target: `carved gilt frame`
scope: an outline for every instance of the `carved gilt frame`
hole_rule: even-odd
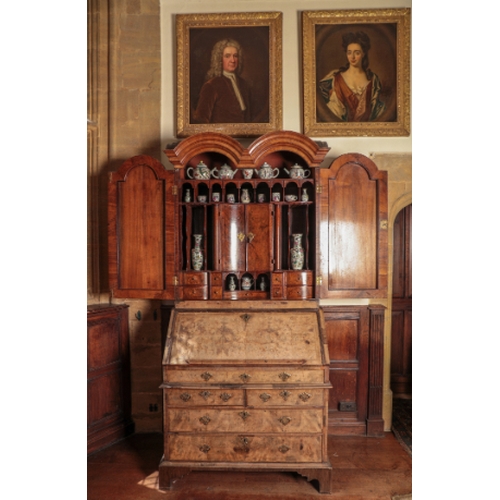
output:
[[[410,132],[410,74],[411,8],[396,9],[309,11],[302,11],[303,59],[303,130],[306,135],[319,137],[338,136],[408,136]],[[346,32],[365,32],[370,38],[369,60],[370,64],[369,68],[378,76],[381,86],[379,97],[383,109],[377,117],[362,121],[349,121],[333,113],[334,106],[329,107],[326,103],[328,98],[324,96],[326,90],[321,94],[318,86],[322,80],[325,85],[332,77],[332,72],[346,64],[347,60],[345,51],[342,47],[342,37]]]
[[[252,13],[188,14],[176,15],[177,66],[176,131],[178,137],[184,137],[203,132],[219,132],[235,137],[254,137],[282,128],[282,12],[256,12]],[[250,121],[239,123],[196,123],[194,114],[199,94],[209,69],[212,49],[216,42],[228,38],[234,39],[240,43],[244,56],[241,75],[247,83],[252,97],[252,109],[253,115]]]

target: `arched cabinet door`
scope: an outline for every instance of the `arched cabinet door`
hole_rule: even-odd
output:
[[[175,200],[177,196],[174,186],[174,173],[165,169],[159,161],[146,155],[131,157],[117,171],[111,174],[108,186],[108,225],[110,288],[113,297],[122,298],[137,298],[175,300],[175,252],[174,229],[177,218]]]
[[[319,178],[318,228],[316,296],[320,298],[336,298],[385,297],[387,292],[388,225],[387,216],[387,172],[378,170],[373,161],[361,154],[344,154],[334,160],[329,169],[321,169],[318,174]]]

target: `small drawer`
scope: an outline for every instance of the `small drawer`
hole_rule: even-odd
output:
[[[283,273],[272,273],[271,280],[272,285],[282,285],[283,283]]]
[[[183,280],[183,284],[186,285],[207,285],[208,283],[207,277],[207,273],[203,272],[186,272],[182,274]]]
[[[313,286],[288,286],[287,289],[287,299],[309,299],[313,298]]]
[[[222,286],[222,274],[220,273],[213,273],[213,271],[210,275],[210,284],[213,286]]]
[[[171,388],[165,390],[165,405],[172,406],[188,407],[195,406],[240,406],[244,404],[244,390],[233,388],[228,389],[184,388]]]
[[[310,271],[289,271],[287,274],[287,285],[304,285],[313,286],[313,273]]]
[[[323,406],[325,401],[325,389],[317,388],[305,388],[295,389],[286,387],[281,389],[272,389],[268,388],[262,389],[255,389],[247,390],[247,403],[249,407],[286,406]]]
[[[271,291],[272,298],[279,299],[284,298],[283,291],[283,287],[281,286],[274,286],[273,284],[272,289],[272,293]]]
[[[221,300],[223,297],[223,291],[221,286],[211,286],[210,289],[210,298],[216,300]]]
[[[208,286],[183,286],[182,289],[182,298],[186,300],[204,300],[208,299]]]

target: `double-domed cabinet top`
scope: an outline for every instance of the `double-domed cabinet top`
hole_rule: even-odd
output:
[[[342,154],[328,166],[322,165],[330,148],[299,133],[279,130],[261,136],[246,148],[233,138],[222,134],[208,132],[194,135],[166,148],[165,153],[173,167],[167,169],[156,159],[143,155],[130,158],[109,177],[109,259],[110,287],[114,297],[177,300],[298,300],[351,297],[384,297],[387,289],[387,173],[378,170],[372,160],[360,154]]]

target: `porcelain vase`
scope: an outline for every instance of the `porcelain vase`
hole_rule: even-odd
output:
[[[202,238],[202,234],[193,234],[194,242],[194,246],[191,251],[192,266],[194,270],[198,271],[202,269],[203,265],[203,251],[201,247]]]
[[[293,270],[302,270],[304,262],[304,250],[302,247],[302,234],[293,234],[293,246],[291,249],[291,262]]]

